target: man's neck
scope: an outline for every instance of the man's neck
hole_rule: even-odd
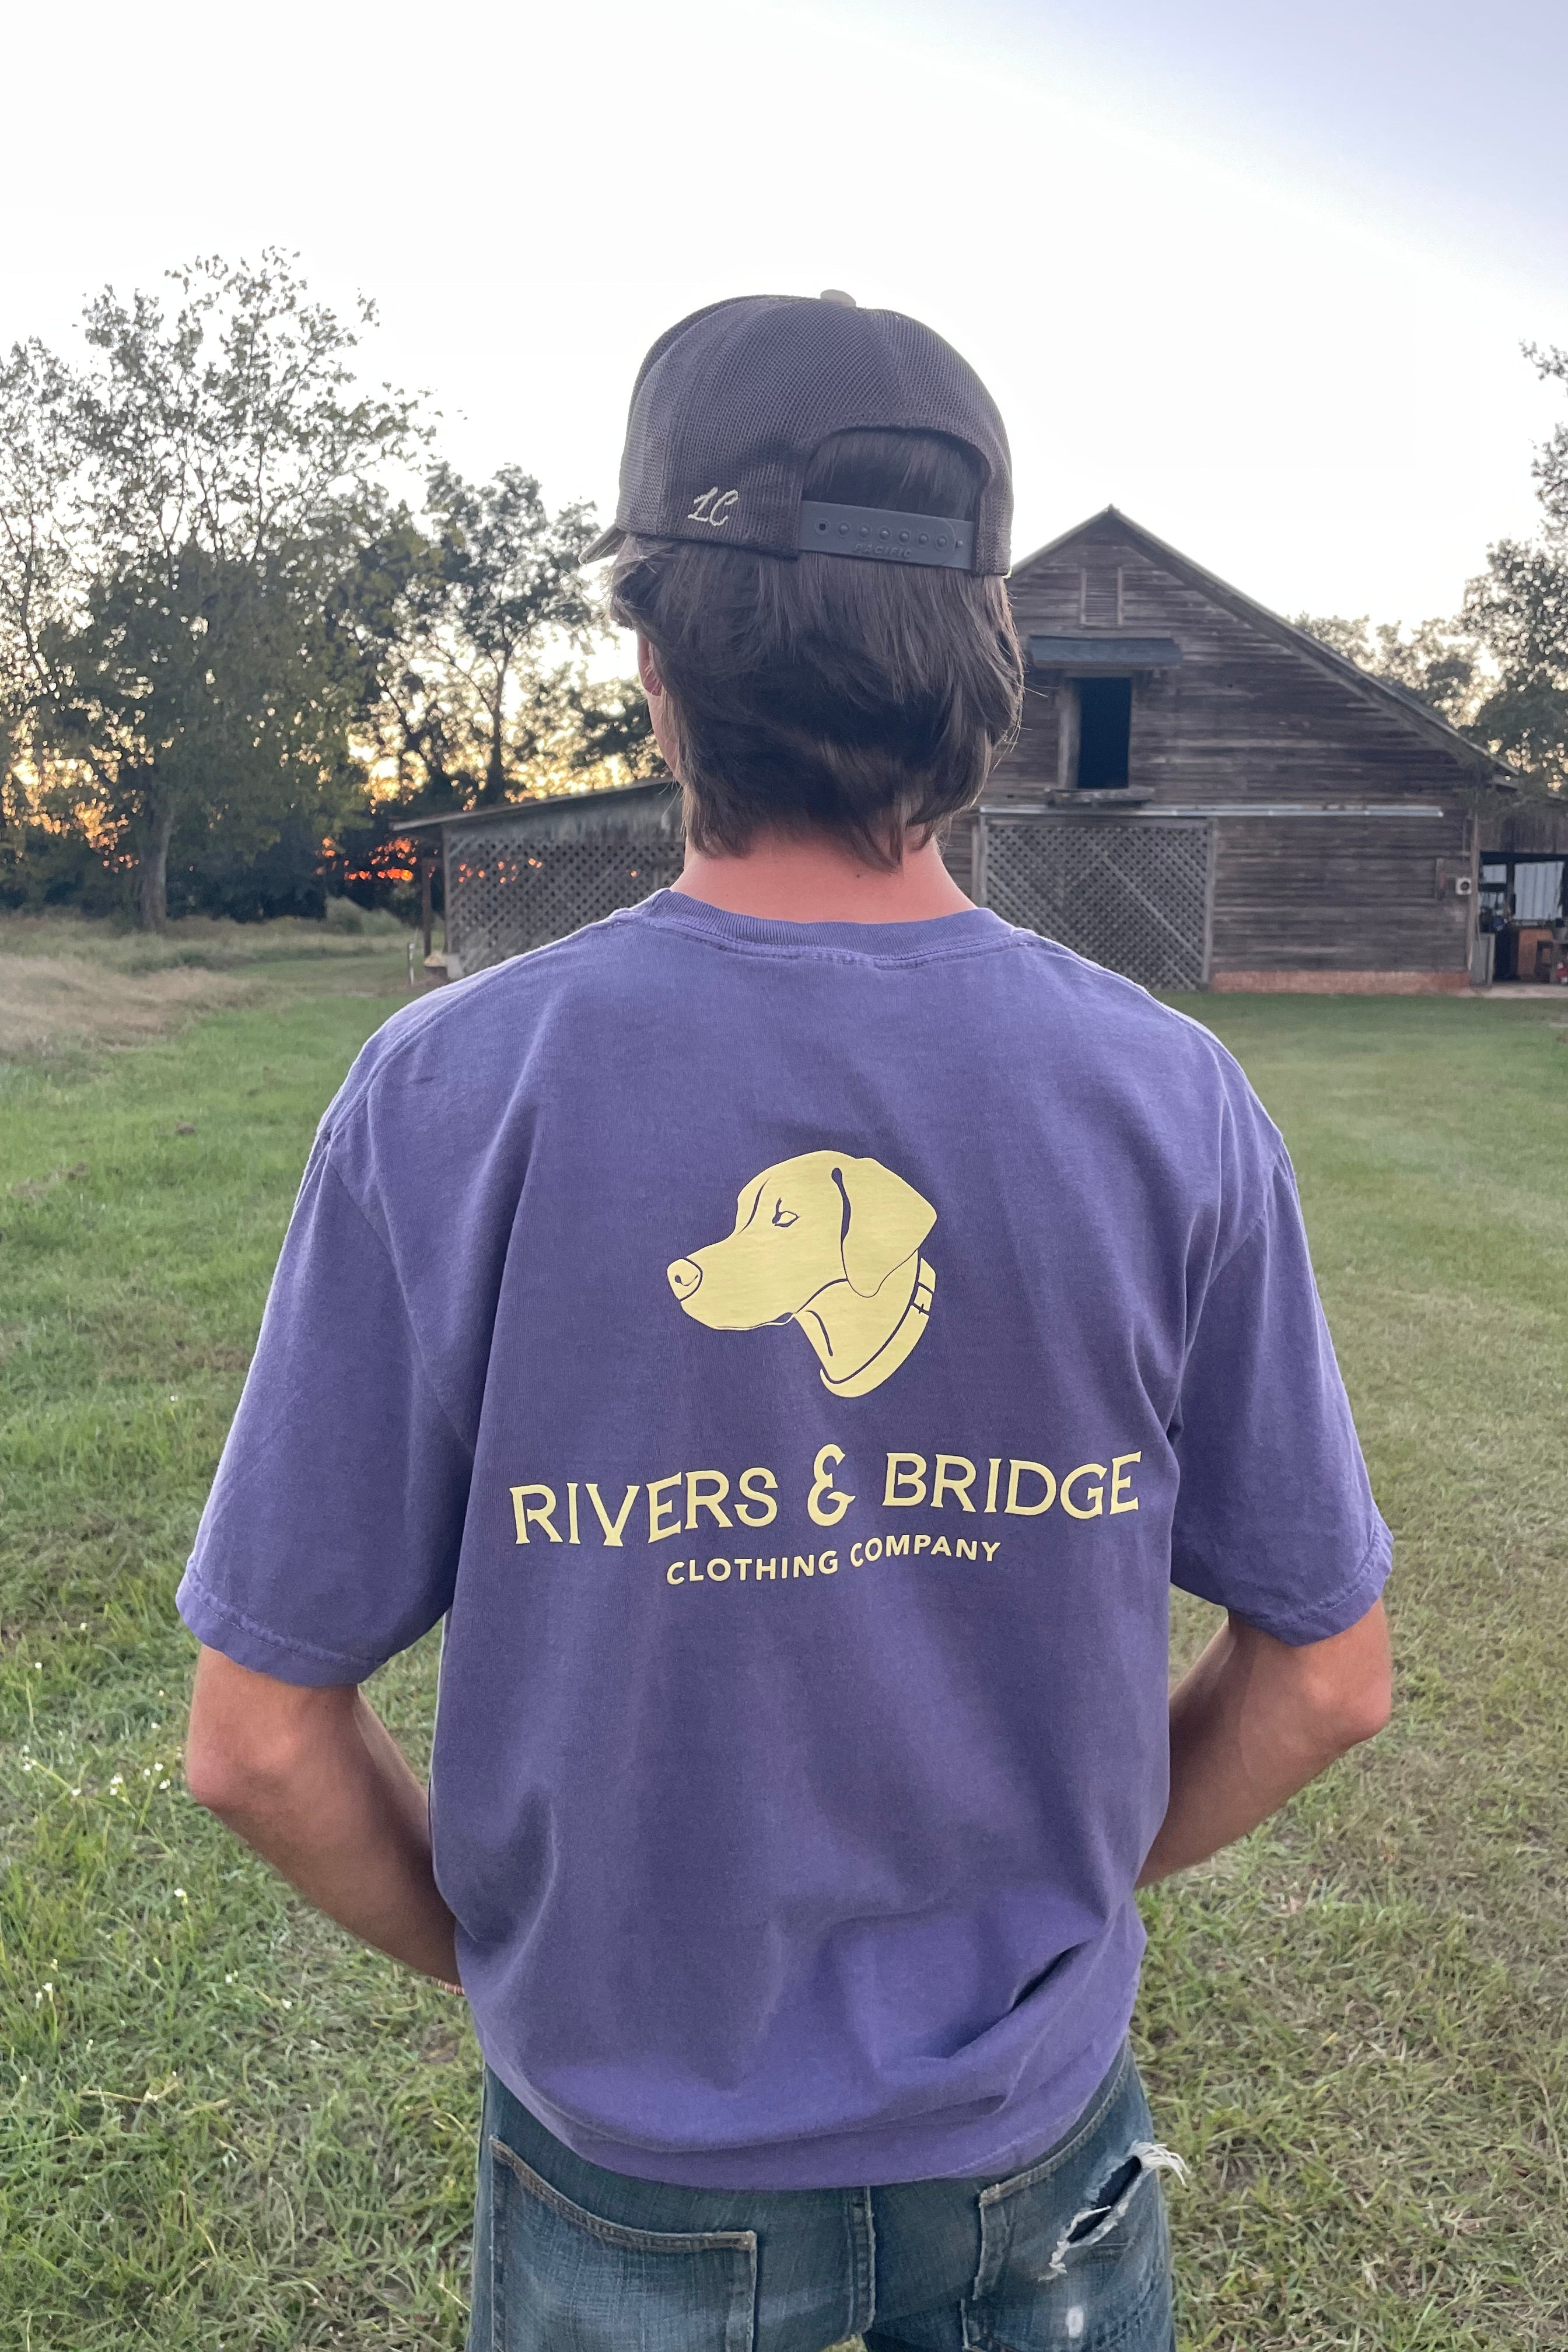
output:
[[[808,922],[837,921],[881,924],[921,920],[969,910],[973,905],[948,874],[935,842],[907,850],[900,866],[889,872],[860,863],[849,849],[830,837],[761,835],[743,855],[715,856],[688,848],[682,875],[672,887],[721,909],[766,919]]]

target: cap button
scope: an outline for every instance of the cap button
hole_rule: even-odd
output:
[[[841,307],[853,308],[858,307],[854,297],[849,292],[836,289],[823,290],[818,298],[821,301]]]

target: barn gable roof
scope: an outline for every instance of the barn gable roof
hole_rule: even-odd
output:
[[[1350,688],[1363,698],[1445,751],[1484,782],[1510,790],[1515,780],[1509,765],[1467,738],[1428,706],[1398,687],[1383,680],[1183,554],[1111,504],[1036,550],[1015,565],[1010,579],[1016,583],[1033,568],[1081,540],[1114,537],[1132,545],[1170,573],[1230,614],[1290,648]]]

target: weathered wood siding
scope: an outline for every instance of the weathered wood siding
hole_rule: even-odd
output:
[[[1459,968],[1466,963],[1469,899],[1437,893],[1437,870],[1468,871],[1465,814],[1457,809],[1438,820],[1418,813],[1407,817],[1226,818],[1218,823],[1212,970],[1429,971]]]
[[[1167,569],[1111,523],[1100,521],[1018,573],[1009,584],[1020,634],[1084,635],[1084,572],[1089,573],[1091,610],[1110,610],[1120,568],[1121,633],[1177,641],[1181,664],[1137,677],[1132,702],[1130,783],[1152,791],[1151,811],[1172,805],[1237,811],[1218,817],[1213,970],[1463,971],[1467,960],[1469,901],[1437,890],[1437,866],[1467,871],[1469,797],[1477,780],[1462,761],[1384,701],[1247,615]],[[1031,676],[1020,740],[987,786],[988,806],[1035,805],[1063,786],[1058,769],[1063,690],[1045,673]],[[1242,816],[1245,808],[1268,803],[1411,805],[1412,816]],[[964,828],[952,829],[948,861],[962,881],[971,870]]]

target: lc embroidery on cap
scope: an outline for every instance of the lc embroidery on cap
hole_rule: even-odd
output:
[[[689,521],[705,522],[715,528],[722,527],[730,518],[730,511],[738,502],[739,491],[731,489],[721,493],[716,485],[697,496],[685,519]]]

